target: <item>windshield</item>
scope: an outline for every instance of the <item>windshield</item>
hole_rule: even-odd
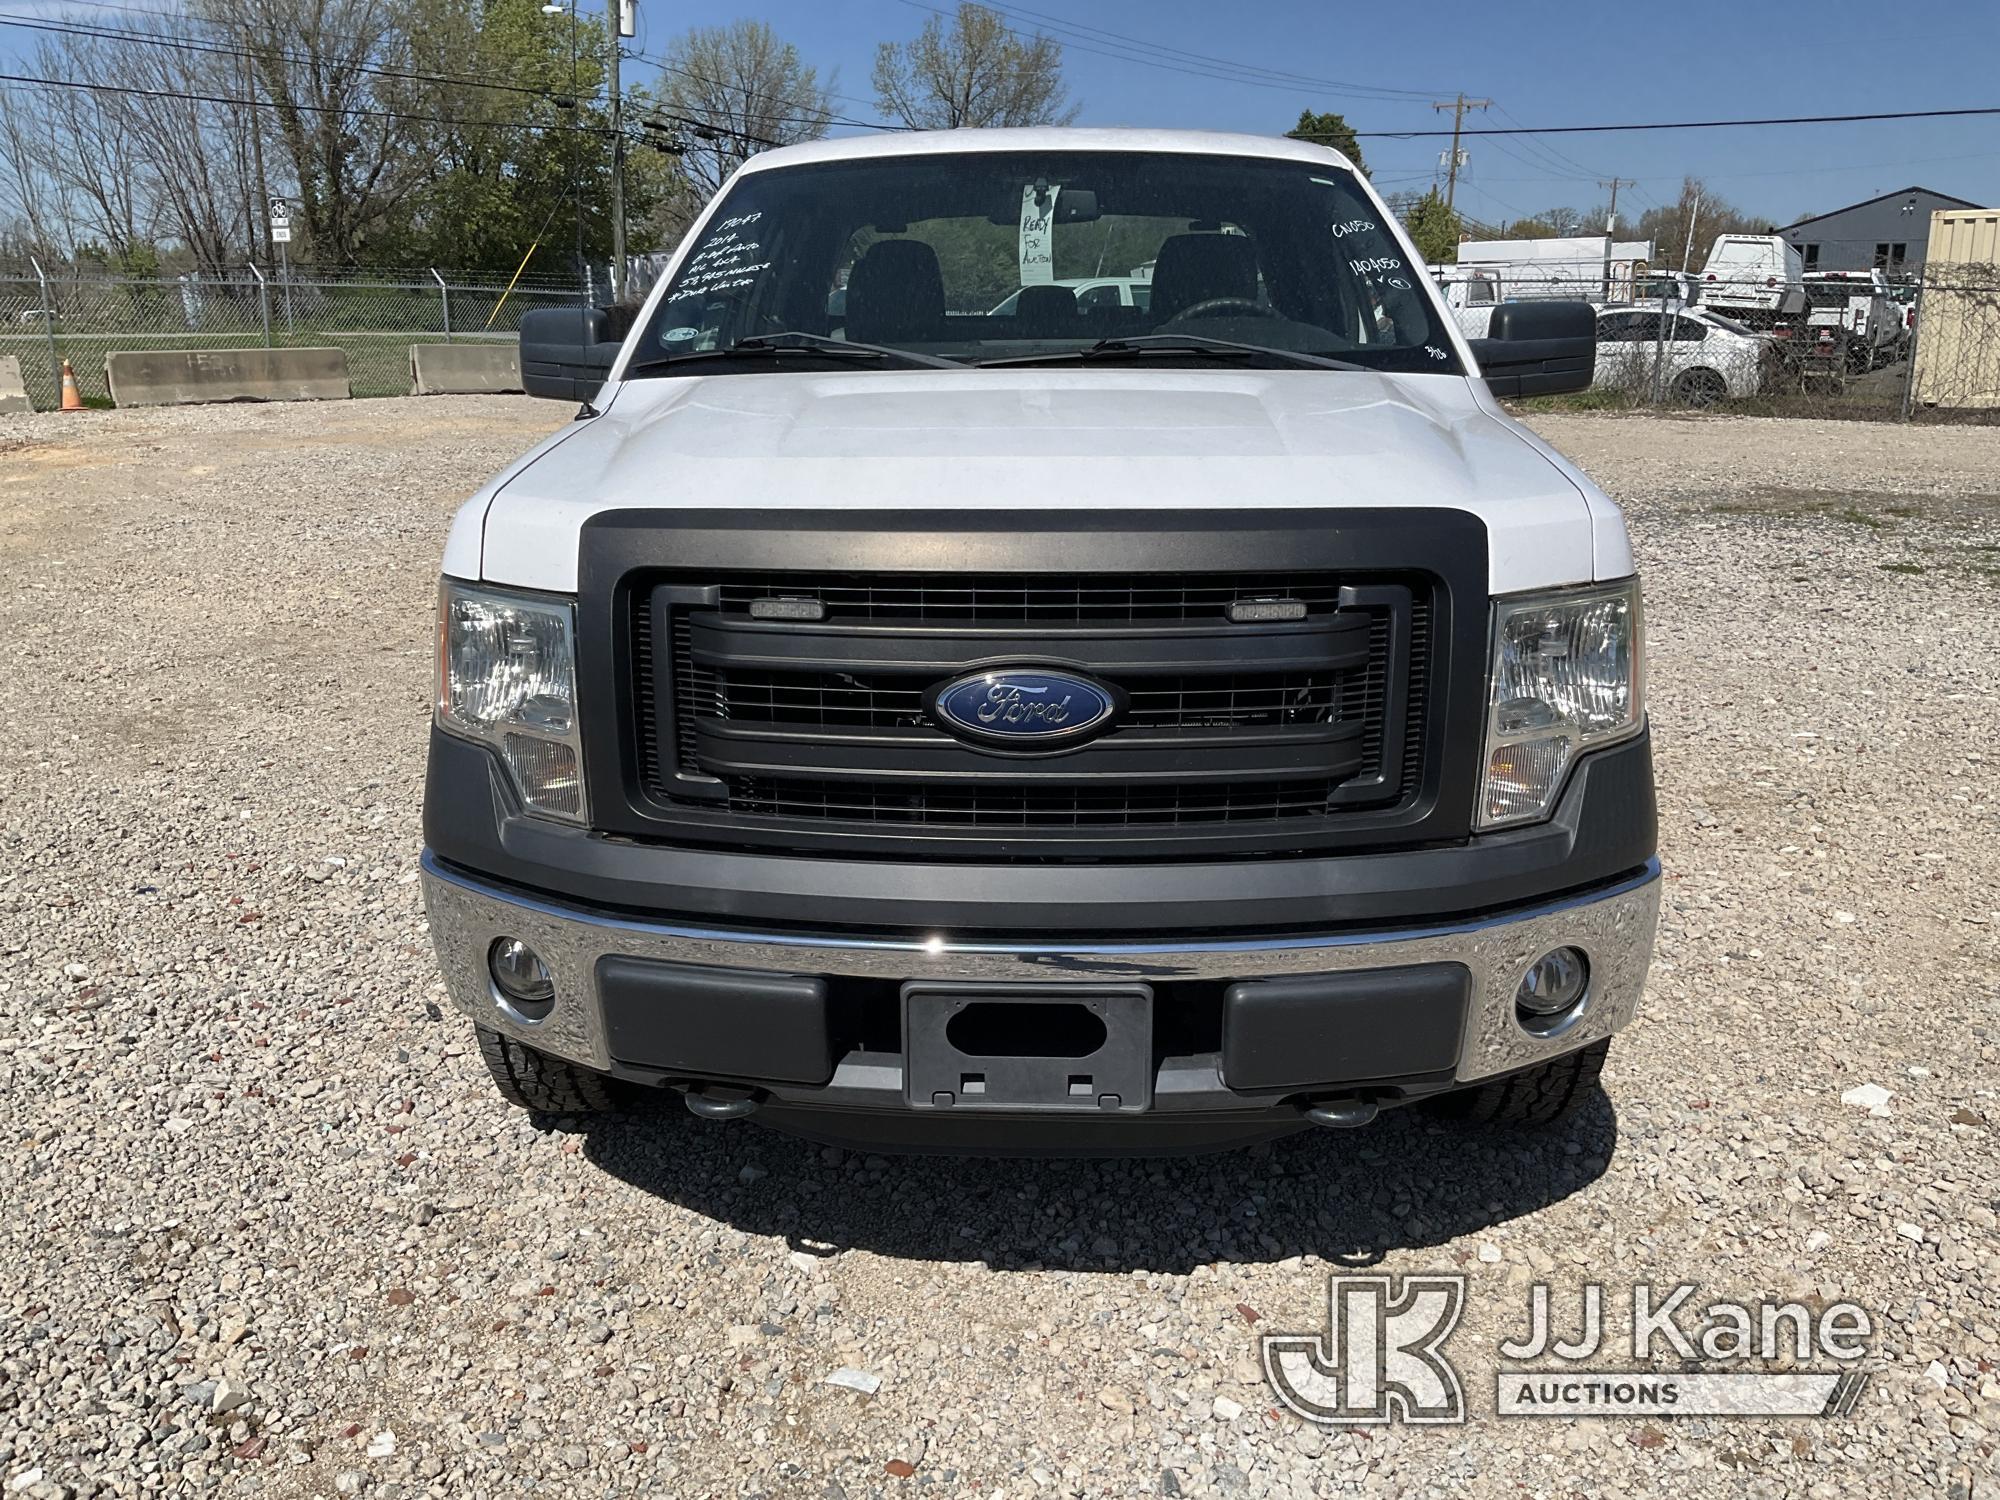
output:
[[[1755,239],[1737,240],[1724,239],[1717,244],[1711,257],[1711,264],[1755,264],[1760,266],[1775,260],[1776,256],[1769,242]]]
[[[675,374],[677,354],[715,351],[774,334],[807,334],[968,363],[1085,349],[1108,340],[1177,334],[1318,355],[1387,370],[1463,373],[1421,280],[1351,174],[1330,164],[1172,153],[1113,152],[963,153],[830,162],[747,173],[730,188],[679,268],[644,332],[632,367]],[[1190,353],[1155,346],[1131,351],[1140,364]],[[714,361],[688,361],[688,373],[714,373]]]

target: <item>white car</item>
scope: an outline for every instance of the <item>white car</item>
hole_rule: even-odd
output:
[[[1598,343],[1593,388],[1645,392],[1660,381],[1672,401],[1704,408],[1725,399],[1743,399],[1757,394],[1764,386],[1772,358],[1770,337],[1703,308],[1668,310],[1666,327],[1662,330],[1662,310],[1656,305],[1607,310],[1597,315]]]
[[[1066,279],[1046,284],[1064,288],[1072,293],[1077,311],[1086,312],[1100,308],[1124,308],[1145,311],[1150,304],[1151,281],[1132,277]],[[1015,316],[1023,295],[1036,289],[1023,286],[993,307],[986,316]]]

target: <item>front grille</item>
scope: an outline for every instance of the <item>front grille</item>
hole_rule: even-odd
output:
[[[801,726],[873,728],[922,727],[929,723],[924,710],[924,684],[879,673],[820,674],[716,667],[697,661],[682,655],[676,684],[680,714],[687,723],[700,716]],[[1339,716],[1365,714],[1369,692],[1382,689],[1380,675],[1295,672],[1135,679],[1128,690],[1129,703],[1119,722],[1130,726],[1181,727],[1261,726],[1332,721]],[[684,769],[695,770],[692,735],[682,737],[681,759]]]
[[[1046,625],[1218,619],[1230,604],[1246,599],[1287,598],[1302,600],[1310,609],[1331,610],[1337,606],[1340,582],[1331,575],[1272,572],[1213,578],[1126,576],[1025,576],[1001,574],[911,574],[862,579],[802,579],[788,574],[738,575],[720,586],[721,609],[745,611],[754,599],[804,591],[821,600],[832,617],[871,622],[934,619],[982,622],[1025,622]]]
[[[757,828],[951,830],[1121,838],[1221,825],[1298,827],[1401,806],[1421,787],[1431,655],[1430,594],[1422,579],[1269,572],[1203,576],[821,575],[798,573],[651,578],[630,590],[630,653],[638,781],[647,799]],[[1078,751],[1047,757],[998,756],[967,746],[937,726],[925,710],[926,691],[986,659],[1074,664],[1123,690],[1127,704],[1112,729]],[[1304,622],[1231,623],[1226,610],[1239,599],[1301,600]],[[752,619],[755,599],[817,599],[825,610],[820,621]]]
[[[1176,785],[1155,789],[1111,789],[1099,792],[1068,785],[954,791],[948,788],[896,789],[810,781],[746,778],[733,789],[732,806],[747,813],[771,816],[854,820],[877,824],[944,824],[992,829],[1074,829],[1178,826],[1325,815],[1330,784],[1325,778],[1263,787],[1192,787]]]

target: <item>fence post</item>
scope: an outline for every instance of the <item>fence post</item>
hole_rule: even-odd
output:
[[[1656,333],[1655,363],[1651,382],[1651,405],[1665,405],[1667,383],[1664,359],[1668,318],[1667,299],[1661,296]]]
[[[264,345],[267,349],[272,347],[270,306],[266,279],[253,261],[248,267],[257,283]]]
[[[1908,353],[1908,362],[1901,395],[1899,420],[1906,423],[1912,419],[1915,377],[1918,353],[1918,343],[1923,334],[1924,320],[1921,312],[1926,282],[1919,277],[1911,313],[1911,338]]]
[[[431,267],[430,273],[440,289],[443,313],[443,333],[446,343],[452,342],[452,328],[448,286],[435,267]]]
[[[61,405],[61,364],[55,332],[53,298],[47,277],[38,260],[30,255],[30,262],[34,269],[40,290],[45,331],[51,361],[50,376],[53,404],[50,409]]]

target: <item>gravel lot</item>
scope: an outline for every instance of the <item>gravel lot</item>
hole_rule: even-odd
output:
[[[1997,1483],[2000,1256],[1992,1184],[2000,1106],[2000,432],[1738,419],[1543,418],[1540,427],[1629,504],[1647,588],[1668,897],[1648,1004],[1612,1051],[1605,1098],[1564,1134],[1468,1135],[1416,1115],[1196,1161],[1023,1163],[858,1157],[684,1114],[540,1126],[500,1104],[434,978],[415,877],[435,563],[455,500],[564,412],[497,398],[27,417],[0,423],[4,760],[0,802],[0,1481],[9,1497],[191,1492],[288,1496],[1470,1494],[1972,1495]],[[1524,1326],[1527,1282],[1552,1280],[1569,1324],[1584,1280],[1698,1282],[1708,1297],[1856,1299],[1878,1317],[1874,1382],[1847,1420],[1501,1421],[1493,1417],[1495,1340]],[[1254,1364],[1260,1331],[1324,1327],[1326,1270],[1466,1273],[1469,1310],[1449,1349],[1468,1381],[1471,1426],[1324,1431],[1279,1413]],[[824,1382],[843,1366],[880,1378],[872,1397]],[[1891,1095],[1874,1111],[1841,1095],[1869,1083]]]

